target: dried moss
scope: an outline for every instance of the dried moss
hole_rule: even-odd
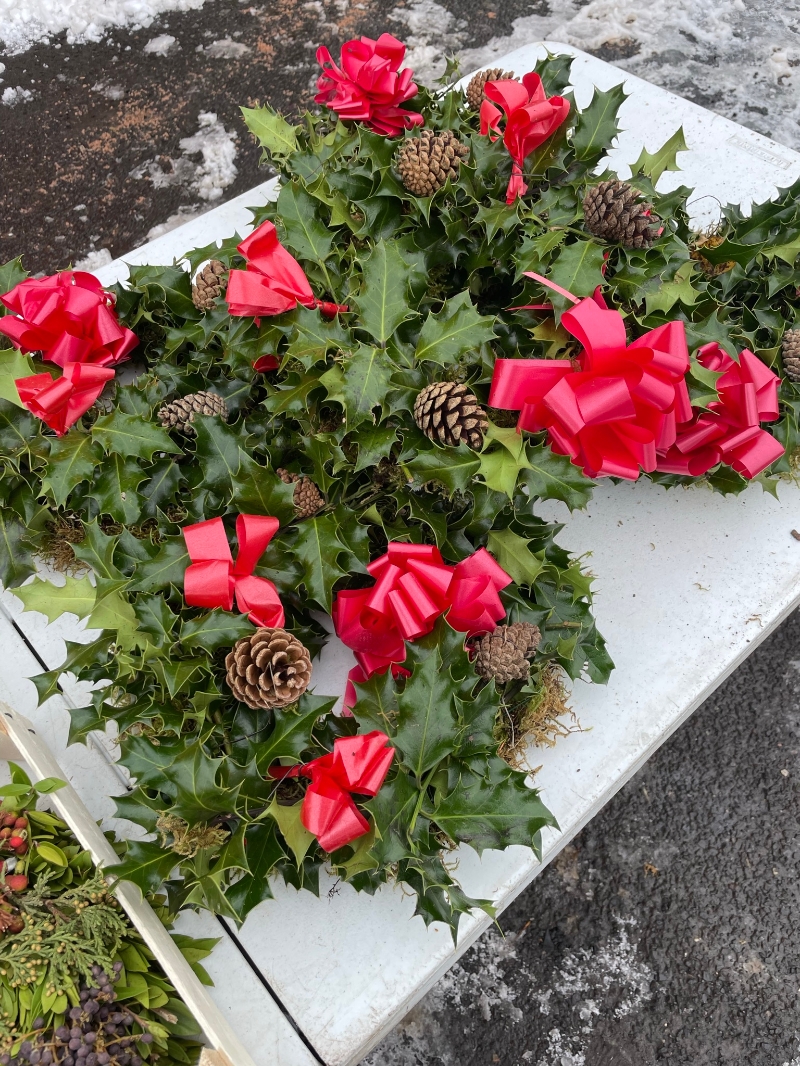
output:
[[[535,747],[554,747],[558,739],[583,730],[577,717],[568,704],[569,695],[565,685],[564,671],[555,663],[547,662],[540,670],[536,695],[529,700],[511,707],[503,705],[498,722],[496,737],[499,744],[498,753],[514,768],[535,772],[528,762],[528,749],[532,743]]]

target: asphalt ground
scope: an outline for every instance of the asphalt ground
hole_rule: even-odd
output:
[[[798,875],[800,804],[800,618],[797,614],[771,636],[608,806],[368,1059],[371,1066],[800,1066],[800,964]],[[210,206],[183,177],[181,141],[197,132],[199,114],[212,112],[235,139],[237,176],[223,187],[224,199],[245,191],[266,177],[237,110],[259,99],[296,115],[310,102],[315,74],[314,47],[324,40],[335,54],[342,39],[389,30],[403,36],[403,0],[390,11],[376,0],[271,1],[265,5],[213,0],[198,11],[166,15],[144,31],[112,30],[101,43],[68,46],[62,37],[3,60],[3,86],[25,86],[33,97],[13,107],[0,106],[0,262],[22,253],[28,270],[52,272],[101,249],[120,256],[175,214]],[[536,18],[584,6],[517,0],[448,0],[447,10],[430,3],[428,26],[407,22],[422,38],[447,47],[466,41],[474,52],[494,37],[513,37],[515,18]],[[709,48],[685,35],[687,48],[637,71],[769,133],[779,89],[770,89],[771,113],[757,101],[738,115],[729,93],[703,97],[701,71]],[[594,49],[602,58],[628,65],[636,44],[625,37]],[[144,52],[147,42],[167,33],[176,41],[166,54]],[[680,82],[682,58],[691,54],[697,77]],[[764,21],[793,4],[766,4]],[[153,182],[153,168],[175,181]]]

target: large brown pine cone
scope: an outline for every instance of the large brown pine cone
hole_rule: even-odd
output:
[[[430,196],[443,186],[449,177],[451,181],[457,180],[461,159],[469,155],[469,148],[461,143],[451,131],[436,132],[424,128],[420,135],[407,140],[397,152],[396,165],[404,186],[415,196]]]
[[[471,79],[466,90],[466,98],[469,105],[474,111],[479,111],[485,96],[484,91],[487,81],[518,80],[512,72],[504,71],[500,68],[492,68],[476,73]]]
[[[488,427],[488,419],[475,396],[464,384],[448,381],[433,383],[422,389],[415,400],[413,415],[417,426],[432,440],[446,446],[456,446],[462,442],[476,450],[482,447],[484,434]]]
[[[285,484],[295,484],[293,500],[297,513],[297,518],[302,519],[310,517],[317,513],[324,506],[325,501],[317,486],[309,477],[290,472],[283,468],[277,468],[276,473]]]
[[[530,666],[529,659],[535,652],[541,640],[541,634],[538,626],[525,622],[518,622],[496,628],[493,632],[485,634],[473,646],[476,653],[474,665],[479,676],[502,683],[512,680],[521,680],[527,678]]]
[[[800,383],[800,329],[791,329],[784,334],[782,345],[782,352],[783,364],[786,377],[793,382]]]
[[[227,422],[228,410],[225,400],[216,393],[209,391],[200,391],[163,405],[158,412],[158,417],[164,427],[169,429],[176,428],[188,434],[194,434],[195,430],[191,424],[196,414],[207,416],[216,416]]]
[[[200,310],[207,310],[213,307],[215,301],[225,288],[226,280],[226,267],[218,260],[212,259],[196,276],[192,289],[192,299],[195,306]]]
[[[607,180],[589,188],[584,198],[583,205],[586,228],[594,235],[609,242],[620,243],[627,247],[638,249],[648,248],[662,231],[659,217],[652,214],[652,206],[642,201],[639,192],[627,183],[616,180]]]
[[[280,628],[259,628],[251,635],[240,639],[225,658],[227,683],[236,698],[253,709],[282,708],[296,701],[309,685],[312,669],[310,653],[295,636]]]

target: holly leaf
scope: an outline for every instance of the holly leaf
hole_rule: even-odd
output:
[[[419,452],[406,466],[415,478],[416,488],[431,481],[441,482],[451,494],[457,491],[465,492],[480,468],[481,460],[466,446],[445,449],[435,446],[431,449]]]
[[[333,584],[346,574],[337,563],[340,554],[347,549],[337,535],[338,523],[332,514],[311,517],[300,524],[290,549],[303,567],[303,579],[308,595],[322,608],[330,614]]]
[[[91,612],[96,602],[96,591],[86,575],[79,578],[67,575],[63,587],[37,577],[33,582],[15,589],[14,593],[23,603],[25,611],[37,611],[45,615],[51,624],[64,613],[73,613],[79,618],[86,618]]]
[[[185,570],[191,561],[189,557],[183,537],[165,539],[158,553],[153,559],[138,563],[130,586],[133,590],[143,592],[153,592],[166,588],[171,584],[182,587]]]
[[[125,857],[120,863],[104,868],[104,873],[113,875],[120,880],[131,882],[137,886],[144,896],[154,894],[168,878],[179,861],[179,857],[169,849],[162,849],[158,843],[146,841],[128,841]]]
[[[573,464],[568,456],[558,455],[543,443],[527,448],[527,466],[522,472],[522,479],[528,489],[530,498],[553,499],[561,500],[572,510],[583,508],[591,498],[594,486],[594,482],[585,476],[579,467]]]
[[[244,835],[249,872],[228,888],[225,894],[228,902],[237,916],[237,924],[241,925],[246,917],[257,905],[265,900],[273,898],[269,882],[269,876],[274,867],[287,856],[277,835],[275,822],[262,822],[248,824],[245,830]]]
[[[27,411],[23,412],[16,406],[0,398],[0,454],[9,458],[14,459],[30,450],[31,443],[40,433],[42,423]]]
[[[211,653],[222,647],[230,648],[241,638],[253,632],[252,624],[245,615],[235,614],[221,610],[213,610],[199,617],[185,620],[181,626],[180,643],[189,650],[200,648]]]
[[[391,780],[386,781],[374,798],[366,802],[365,806],[372,816],[377,836],[370,851],[381,867],[407,858],[411,847],[409,837],[411,822],[416,804],[419,798],[419,791],[409,774],[399,771]]]
[[[355,443],[358,447],[358,455],[354,469],[355,473],[376,465],[380,459],[389,456],[393,445],[397,439],[397,429],[391,426],[377,424],[372,426],[368,425],[360,427]]]
[[[500,565],[513,579],[519,585],[532,585],[545,567],[543,551],[535,554],[528,547],[531,541],[516,534],[509,527],[501,530],[490,530],[488,534],[487,548],[495,557]]]
[[[317,202],[299,184],[292,182],[282,185],[277,204],[277,211],[285,230],[285,242],[298,257],[316,262],[322,267],[332,251],[333,232],[325,226],[317,216]]]
[[[125,649],[133,648],[138,630],[138,621],[133,607],[123,592],[127,585],[127,581],[108,579],[97,577],[96,602],[88,622],[88,628],[117,631],[117,642]]]
[[[669,312],[678,301],[689,307],[695,304],[700,294],[693,288],[692,279],[696,269],[693,261],[687,261],[680,267],[671,281],[663,282],[659,288],[652,292],[647,292],[645,296],[647,314],[651,315],[655,311]]]
[[[277,518],[282,525],[289,524],[295,517],[294,497],[295,485],[282,482],[272,469],[262,467],[248,454],[240,449],[238,470],[231,480],[233,491],[233,501],[240,513],[270,515]]]
[[[738,349],[731,337],[731,330],[727,322],[720,320],[717,308],[705,319],[698,322],[685,321],[687,343],[691,353],[699,347],[708,343],[718,342],[733,359],[738,359]]]
[[[173,499],[178,491],[183,476],[180,465],[171,459],[165,459],[156,462],[154,466],[148,469],[148,479],[139,492],[142,502],[142,514],[147,517],[157,517],[159,509],[163,509],[164,505]]]
[[[364,421],[374,421],[373,408],[380,406],[388,393],[391,376],[397,369],[383,349],[361,345],[355,353],[348,357],[344,367],[335,366],[319,379],[328,389],[329,398],[342,403],[345,409],[348,428],[352,428]]]
[[[688,151],[682,126],[663,144],[653,153],[649,153],[644,146],[636,163],[632,165],[632,176],[643,174],[651,180],[654,187],[664,171],[676,171],[681,169],[676,160],[678,152]]]
[[[106,536],[96,520],[88,523],[84,522],[84,528],[85,536],[83,540],[72,545],[75,554],[77,558],[91,567],[97,577],[115,580],[121,579],[122,575],[114,563],[113,558],[118,536]]]
[[[127,414],[118,409],[97,419],[91,430],[92,439],[98,442],[106,453],[117,453],[124,456],[152,459],[155,452],[175,453],[181,451],[166,431],[160,427],[144,420],[141,416]]]
[[[198,822],[207,822],[216,815],[235,811],[239,787],[228,789],[217,783],[218,772],[223,760],[209,757],[200,741],[187,745],[183,750],[163,771],[164,778],[171,784],[175,803],[170,811],[183,818],[192,825]]]
[[[539,856],[540,852],[539,833],[546,826],[558,827],[555,819],[542,802],[537,792],[527,787],[510,775],[495,784],[487,784],[474,777],[462,775],[457,787],[440,801],[435,810],[426,813],[451,839],[471,845],[480,855],[485,849],[503,849],[515,844],[531,847]]]
[[[589,241],[578,240],[563,247],[553,265],[548,276],[549,280],[577,296],[583,297],[591,295],[597,287],[603,284],[604,249],[599,245]],[[564,298],[557,294],[550,294],[551,301],[555,297],[563,302]]]
[[[133,604],[139,625],[139,631],[148,637],[154,647],[160,649],[172,645],[176,639],[174,629],[177,617],[172,611],[163,596],[157,595],[138,595]]]
[[[589,106],[578,114],[572,140],[577,158],[587,163],[598,160],[608,151],[619,130],[617,119],[618,110],[627,97],[623,85],[619,84],[606,91],[595,89]]]
[[[402,754],[402,761],[414,774],[419,782],[428,771],[432,769],[455,748],[456,733],[452,710],[455,686],[448,671],[444,669],[439,648],[414,667],[412,675],[406,682],[403,692],[397,695],[398,725],[392,741]]]
[[[301,820],[301,803],[288,806],[279,805],[275,798],[266,813],[274,819],[282,836],[292,853],[294,857],[298,867],[302,867],[303,861],[309,849],[315,841],[315,836],[306,829]]]
[[[216,417],[196,417],[193,423],[196,433],[197,484],[217,495],[229,499],[233,492],[233,480],[238,473],[240,466],[240,458],[239,435],[236,430]]]
[[[300,307],[295,313],[295,325],[294,334],[287,350],[287,356],[301,362],[306,370],[318,362],[324,361],[328,351],[348,351],[353,345],[349,334],[342,325],[338,316],[332,320],[327,320],[315,309]]]
[[[0,509],[0,582],[7,588],[16,587],[36,570],[22,542],[27,530],[23,523],[12,509],[3,505]]]
[[[23,281],[28,277],[28,273],[22,265],[22,255],[15,258],[0,265],[0,294],[8,294],[18,284]],[[11,313],[5,306],[0,303],[0,316]]]
[[[35,373],[30,357],[22,353],[18,348],[0,350],[0,397],[20,408],[24,408],[15,383],[16,379],[28,377]]]
[[[271,156],[281,159],[287,158],[297,150],[297,128],[288,123],[283,117],[268,106],[253,108],[240,107],[246,126],[256,138],[261,147],[267,150]]]
[[[100,466],[102,455],[100,448],[88,433],[83,433],[76,427],[63,437],[52,441],[45,474],[42,480],[42,491],[49,494],[57,506],[63,506],[74,488],[82,482],[92,477],[96,468]]]
[[[398,326],[414,314],[407,302],[408,287],[412,268],[401,254],[395,242],[380,240],[373,248],[370,254],[362,259],[363,282],[360,294],[353,301],[360,315],[359,326],[365,330],[381,345],[385,345]]]
[[[91,494],[96,501],[101,513],[110,515],[115,521],[125,524],[133,524],[140,516],[140,502],[138,498],[138,486],[147,477],[135,458],[112,452],[104,461],[99,469],[99,475],[92,488]]]
[[[462,353],[475,350],[494,337],[494,318],[480,314],[474,306],[467,290],[446,301],[438,315],[429,312],[418,337],[415,355],[417,361],[430,361],[444,366],[455,361]]]
[[[525,438],[513,428],[499,428],[490,423],[485,439],[487,443],[481,453],[479,474],[483,477],[487,486],[493,490],[504,493],[513,499],[520,471],[531,468],[526,456]],[[491,445],[494,440],[502,446],[487,451],[486,447]]]

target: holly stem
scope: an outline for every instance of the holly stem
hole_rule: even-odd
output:
[[[409,828],[409,838],[413,833],[417,818],[418,818],[428,785],[434,773],[438,767],[437,763],[429,772],[421,785],[419,794],[412,817]]]

